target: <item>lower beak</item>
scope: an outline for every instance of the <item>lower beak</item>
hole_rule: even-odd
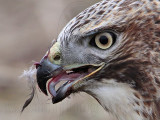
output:
[[[56,76],[61,72],[62,72],[62,67],[56,64],[51,63],[48,59],[49,58],[44,57],[41,61],[39,66],[37,68],[37,82],[40,89],[45,95],[49,95],[47,93],[46,84],[49,79]]]

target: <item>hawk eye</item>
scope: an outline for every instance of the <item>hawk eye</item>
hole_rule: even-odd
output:
[[[96,35],[90,42],[90,45],[95,46],[99,48],[104,50],[109,48],[114,44],[116,39],[116,35],[114,33],[108,32],[104,32],[106,33],[101,33]]]

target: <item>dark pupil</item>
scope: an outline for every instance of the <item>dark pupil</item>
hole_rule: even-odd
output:
[[[99,39],[100,43],[104,45],[108,43],[108,38],[105,36],[101,36]]]

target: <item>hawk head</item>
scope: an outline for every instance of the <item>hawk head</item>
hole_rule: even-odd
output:
[[[37,82],[42,92],[47,95],[47,90],[51,95],[53,104],[61,101],[72,93],[75,93],[80,91],[88,93],[92,96],[103,106],[105,110],[111,113],[119,120],[160,120],[160,99],[159,101],[160,93],[160,2],[157,0],[104,0],[86,9],[70,21],[58,36],[58,38],[50,48],[37,66]],[[55,87],[61,80],[66,82],[56,90]]]

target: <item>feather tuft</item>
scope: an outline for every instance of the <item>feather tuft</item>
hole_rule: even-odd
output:
[[[30,104],[33,99],[35,92],[36,87],[35,87],[37,82],[36,81],[36,76],[35,78],[36,72],[37,70],[33,67],[35,66],[32,66],[28,69],[30,70],[24,70],[23,74],[19,77],[22,78],[23,78],[27,80],[28,82],[29,87],[32,91],[31,90],[30,96],[25,102],[22,108],[21,113],[23,112],[26,107]]]

